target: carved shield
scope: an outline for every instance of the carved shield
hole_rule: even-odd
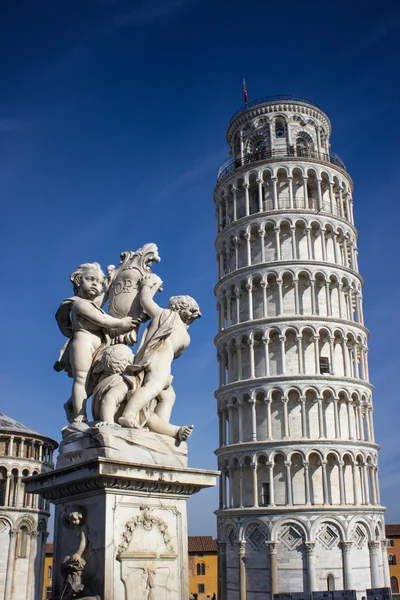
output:
[[[151,267],[154,262],[160,262],[157,246],[150,242],[135,252],[129,251],[121,253],[121,261],[118,267],[112,272],[108,290],[109,298],[109,307],[108,311],[110,315],[119,318],[129,316],[140,321],[143,312],[139,301],[138,290],[138,281],[144,275],[151,272]]]

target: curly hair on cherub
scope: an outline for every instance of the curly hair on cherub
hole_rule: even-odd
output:
[[[83,263],[71,274],[70,279],[73,285],[74,294],[77,295],[79,292],[80,284],[82,276],[86,271],[91,270],[97,270],[100,276],[104,281],[105,277],[104,274],[99,263],[95,262],[93,263]]]
[[[115,374],[122,373],[129,365],[133,364],[134,356],[130,348],[123,344],[116,344],[105,349],[102,354],[100,359],[99,364],[96,368],[96,370],[109,374]]]
[[[191,297],[187,295],[181,295],[177,296],[174,296],[170,298],[168,306],[169,309],[178,312],[183,309],[188,309],[200,311],[198,303]]]

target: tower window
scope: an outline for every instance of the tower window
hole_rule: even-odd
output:
[[[334,576],[331,574],[330,573],[327,577],[327,590],[330,591],[334,591],[335,589],[335,585]]]
[[[392,566],[395,566],[396,564],[396,556],[391,554],[389,554],[388,557],[388,564]]]
[[[16,553],[19,558],[26,558],[28,555],[28,546],[29,534],[28,530],[26,526],[21,526],[20,530],[18,532],[17,547],[17,551]]]
[[[284,138],[285,136],[285,123],[283,119],[284,118],[278,117],[275,122],[275,137],[278,138]]]
[[[205,574],[205,563],[197,563],[197,575],[200,576],[204,576]]]
[[[205,584],[198,584],[198,593],[201,594],[205,594]]]
[[[268,483],[262,483],[261,492],[261,506],[268,506],[270,503],[270,484]]]
[[[320,365],[320,374],[328,374],[330,373],[330,369],[329,360],[327,357],[320,357],[319,361]]]

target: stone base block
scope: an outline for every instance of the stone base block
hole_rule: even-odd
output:
[[[187,443],[179,442],[171,437],[138,429],[123,428],[112,424],[76,423],[63,428],[63,440],[60,445],[59,454],[57,461],[57,468],[61,468],[99,457],[109,458],[119,460],[122,456],[124,461],[176,467],[187,467]]]
[[[147,464],[135,464],[101,457],[94,460],[83,462],[26,480],[27,492],[39,494],[56,505],[53,571],[53,599],[70,598],[91,600],[188,600],[188,567],[186,501],[189,496],[203,488],[215,485],[218,472],[184,468],[165,467]],[[71,586],[78,589],[77,595],[72,595]]]

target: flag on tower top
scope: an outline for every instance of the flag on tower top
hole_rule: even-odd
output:
[[[244,102],[247,103],[248,101],[248,95],[247,91],[246,82],[244,78],[243,79],[243,86]]]

